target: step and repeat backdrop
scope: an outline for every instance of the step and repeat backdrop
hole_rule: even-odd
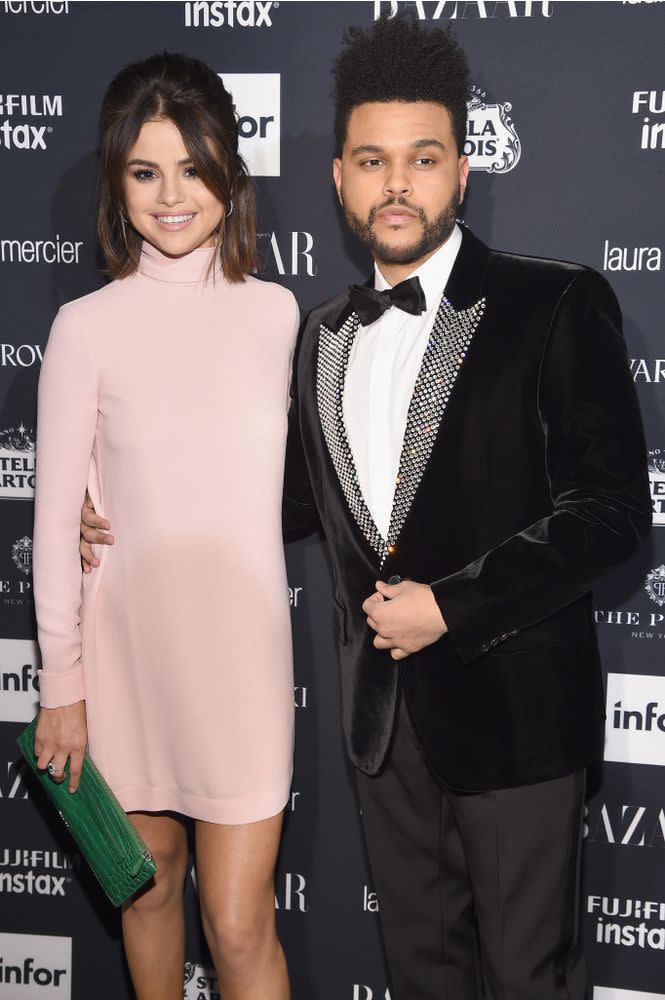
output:
[[[132,996],[121,948],[119,917],[103,897],[54,813],[19,762],[15,738],[36,710],[38,661],[31,582],[36,386],[49,327],[59,305],[103,284],[94,234],[97,114],[106,84],[125,63],[166,48],[203,58],[223,76],[236,101],[243,153],[257,181],[262,274],[291,288],[303,311],[369,273],[369,261],[344,228],[331,182],[332,114],[329,67],[345,28],[407,6],[432,27],[453,23],[470,56],[474,82],[466,148],[473,171],[463,219],[482,239],[497,248],[583,262],[605,274],[622,304],[629,361],[642,405],[648,441],[655,530],[637,558],[597,586],[596,613],[607,676],[606,764],[591,780],[587,814],[582,918],[592,1000],[665,1000],[665,371],[663,252],[665,248],[665,68],[662,58],[665,4],[642,2],[270,2],[28,2],[0,1],[0,955],[0,999],[121,1000]],[[342,744],[330,581],[323,542],[314,537],[287,549],[295,652],[296,757],[294,781],[278,870],[275,905],[297,1000],[390,1000],[378,923],[378,904],[365,859],[356,800]],[[220,995],[200,928],[194,866],[186,884],[187,936],[184,998],[214,1000]],[[199,503],[196,469],[181,453],[173,456],[173,486]],[[192,371],[206,364],[182,331],[182,366]]]

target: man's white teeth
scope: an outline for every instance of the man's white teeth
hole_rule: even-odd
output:
[[[158,221],[165,223],[176,224],[185,222],[189,221],[194,217],[192,213],[187,215],[171,216],[157,216]]]

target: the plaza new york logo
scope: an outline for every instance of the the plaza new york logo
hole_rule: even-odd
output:
[[[32,539],[26,535],[14,542],[12,549],[12,557],[14,562],[17,567],[24,575],[29,576],[32,570],[32,556],[33,546]]]
[[[486,93],[473,86],[471,100],[467,103],[468,115],[467,136],[463,151],[468,157],[471,170],[484,171],[491,173],[506,173],[516,168],[521,156],[521,143],[509,112],[513,109],[510,103],[494,103],[486,101]]]
[[[34,430],[26,428],[22,422],[17,428],[8,428],[0,431],[0,499],[30,499],[34,498],[35,478],[35,437]]]
[[[645,590],[654,602],[660,606],[665,605],[665,564],[654,569],[647,574],[645,586]]]

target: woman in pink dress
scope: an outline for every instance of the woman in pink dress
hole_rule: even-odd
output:
[[[138,1000],[181,1000],[184,958],[183,888],[187,859],[186,816],[195,820],[196,855],[203,924],[225,1000],[284,1000],[290,995],[286,967],[275,929],[274,867],[293,766],[293,680],[288,594],[281,531],[281,501],[291,359],[298,322],[296,301],[286,289],[248,276],[256,261],[253,191],[241,156],[232,101],[218,76],[198,60],[165,53],[124,69],[111,83],[103,104],[98,234],[113,282],[62,307],[53,323],[39,386],[34,557],[35,598],[43,669],[40,675],[41,710],[35,745],[39,765],[61,781],[69,758],[69,788],[77,788],[85,745],[154,855],[159,870],[155,881],[123,909],[124,944]],[[82,576],[79,554],[79,514],[87,488],[98,512],[113,522],[117,544],[103,550],[96,574]],[[202,513],[213,509],[214,526]]]

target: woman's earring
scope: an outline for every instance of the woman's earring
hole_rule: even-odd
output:
[[[230,203],[230,207],[226,214],[226,218],[228,219],[231,215],[233,211],[234,205],[233,206],[233,201],[231,198]]]

